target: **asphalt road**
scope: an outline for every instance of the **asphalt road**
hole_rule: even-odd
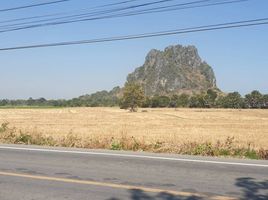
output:
[[[60,148],[48,148],[32,146],[0,145],[0,200],[72,200],[76,199],[83,200],[123,200],[127,199],[136,200],[199,200],[212,199],[225,200],[229,199],[268,200],[268,161],[261,161],[230,159],[220,159],[201,157],[184,156],[161,154],[135,153],[126,152],[106,151],[88,150]]]

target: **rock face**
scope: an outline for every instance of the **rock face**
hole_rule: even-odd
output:
[[[132,73],[127,76],[127,81],[139,83],[143,86],[145,90],[145,94],[149,96],[156,95],[164,95],[176,93],[181,93],[185,92],[188,93],[199,92],[204,91],[210,88],[217,88],[216,83],[216,79],[213,70],[206,62],[202,61],[198,54],[198,50],[193,46],[185,46],[177,45],[167,47],[164,51],[154,50],[156,49],[150,51],[147,56],[144,65],[138,68]]]

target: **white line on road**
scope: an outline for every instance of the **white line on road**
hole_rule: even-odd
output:
[[[108,156],[119,157],[136,158],[149,159],[160,160],[177,161],[186,162],[205,163],[211,164],[230,165],[246,166],[259,167],[268,167],[268,164],[256,164],[252,163],[232,162],[217,161],[207,160],[194,159],[180,158],[165,157],[155,156],[137,155],[129,154],[109,153],[96,152],[82,151],[61,150],[51,149],[44,149],[32,148],[12,147],[4,146],[0,146],[0,149],[16,150],[27,151],[44,152],[55,153],[59,153],[78,154],[93,155]]]

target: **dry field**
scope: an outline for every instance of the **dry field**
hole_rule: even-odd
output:
[[[60,138],[70,134],[84,138],[106,138],[133,137],[148,142],[155,142],[159,141],[171,144],[180,144],[192,142],[210,142],[215,143],[218,141],[224,142],[228,136],[235,138],[235,145],[242,147],[246,147],[250,144],[255,149],[263,148],[268,150],[268,110],[241,110],[219,109],[146,109],[146,113],[141,109],[136,113],[131,113],[125,110],[121,110],[118,108],[63,108],[61,109],[0,109],[0,123],[9,122],[11,126],[28,133],[41,133],[54,138]]]

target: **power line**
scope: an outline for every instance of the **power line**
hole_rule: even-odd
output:
[[[209,25],[194,27],[165,31],[149,33],[138,34],[134,35],[119,36],[115,37],[103,38],[87,40],[72,41],[66,42],[53,43],[22,46],[0,48],[0,51],[7,51],[25,49],[42,48],[46,47],[67,46],[72,45],[87,44],[100,43],[116,41],[131,40],[135,39],[148,38],[164,36],[183,34],[198,32],[211,31],[215,30],[228,29],[246,27],[262,25],[267,25],[268,23],[268,18],[264,18],[260,19],[257,19],[242,21],[233,22]]]
[[[92,21],[106,19],[114,18],[118,18],[132,16],[146,14],[156,13],[173,11],[180,10],[205,7],[221,5],[226,4],[230,4],[244,2],[249,1],[251,0],[229,0],[222,2],[203,4],[199,3],[211,1],[212,0],[200,0],[198,1],[194,1],[186,3],[177,4],[165,6],[157,7],[146,9],[134,11],[117,14],[107,15],[97,17],[85,18],[89,15],[88,13],[85,17],[83,13],[82,16],[78,15],[77,18],[72,19],[64,21],[52,22],[45,23],[41,24],[36,24],[25,26],[10,27],[4,26],[0,27],[1,28],[9,28],[1,31],[0,32],[1,33],[20,30],[29,29],[48,26],[53,26],[57,25],[75,23],[79,22]],[[201,5],[190,5],[192,4],[199,4]],[[97,15],[103,13],[96,13]],[[95,15],[91,14],[91,17]]]
[[[22,23],[7,25],[1,26],[0,28],[9,28],[13,26],[17,26],[24,25],[41,22],[47,22],[51,21],[68,19],[71,20],[76,20],[83,19],[86,17],[91,17],[113,13],[121,11],[136,9],[137,8],[150,6],[156,4],[160,4],[170,2],[176,0],[162,0],[160,1],[156,1],[148,3],[128,6],[127,7],[115,8],[109,10],[105,10],[90,12],[79,14],[71,15],[62,17],[46,19],[42,20],[26,22]],[[210,0],[197,0],[199,1],[193,1],[191,2],[176,4],[172,6],[181,6],[193,4],[197,4],[212,1]],[[58,22],[52,22],[55,23],[59,23],[70,22],[68,21],[62,21]],[[32,26],[47,25],[45,24],[36,24],[34,25],[30,25]],[[102,5],[101,7],[107,6],[112,4]],[[159,8],[164,8],[168,6],[163,6]],[[147,11],[147,9],[143,10],[139,10],[142,11]],[[246,0],[238,0],[241,1],[248,1]],[[122,4],[122,2],[120,3],[116,3],[118,4]],[[157,9],[159,7],[157,7],[153,9]],[[71,24],[74,21],[70,21]],[[128,2],[132,2],[133,0],[132,1],[126,1]],[[28,28],[27,26],[24,28]],[[134,0],[134,1],[138,1],[136,0]],[[126,2],[125,0],[124,3]]]
[[[125,7],[113,8],[109,10],[97,10],[93,12],[66,16],[63,17],[53,18],[43,20],[28,22],[18,24],[14,24],[2,26],[2,28],[5,27],[7,27],[32,23],[42,22],[59,20],[62,19],[67,19],[77,17],[93,16],[97,15],[106,14],[127,10],[135,9],[137,8],[149,6],[159,4],[175,1],[176,0],[155,0],[155,1],[143,3],[141,4],[132,5]],[[124,1],[116,3],[110,4],[106,4],[90,8],[90,10],[92,10],[98,8],[111,6],[123,4],[136,1],[140,1],[138,0],[127,0],[129,1]],[[212,1],[210,0],[201,0],[204,1]]]
[[[178,4],[156,8],[153,8],[145,10],[139,11],[140,12],[131,13],[128,15],[126,16],[138,15],[145,14],[156,13],[172,11],[182,10],[195,8],[199,8],[213,6],[228,4],[239,3],[249,1],[251,0],[231,0],[227,1],[214,3],[209,3],[200,5],[196,5],[188,6],[178,7]]]
[[[11,22],[22,21],[32,19],[44,18],[49,17],[57,16],[67,14],[71,12],[60,12],[62,13],[58,13],[43,15],[39,15],[30,17],[18,18],[2,21],[0,21],[0,24],[5,23]],[[92,7],[86,10],[92,10],[97,8],[101,8],[105,7],[118,5],[122,4],[131,3],[129,2],[141,1],[139,0],[126,0],[128,1],[123,1],[111,4],[105,4],[93,7]],[[84,8],[83,10],[85,10]]]
[[[17,10],[29,8],[36,7],[38,7],[52,4],[56,4],[69,1],[71,0],[58,0],[56,1],[47,2],[43,3],[33,4],[27,5],[16,7],[9,8],[3,9],[0,10],[0,12],[4,12]]]
[[[107,4],[94,7],[92,8],[97,8],[106,7],[118,5],[124,4],[137,1],[141,1],[139,0],[125,0],[127,1],[123,1],[115,3]]]

